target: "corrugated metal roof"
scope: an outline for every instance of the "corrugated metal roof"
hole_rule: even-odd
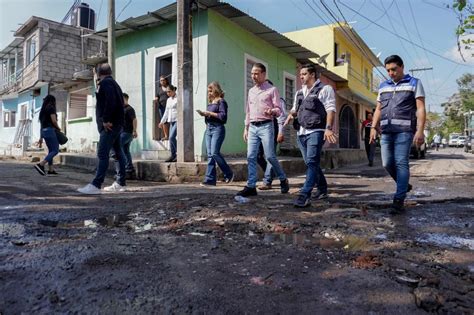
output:
[[[227,3],[214,0],[200,0],[199,5],[205,9],[212,9],[237,24],[241,27],[294,57],[301,62],[309,62],[309,58],[318,58],[319,55],[300,45],[274,30],[273,30],[259,21]],[[160,9],[138,17],[132,17],[117,23],[116,28],[117,38],[131,32],[161,25],[167,23],[176,19],[177,8],[177,4],[174,3]],[[96,33],[98,35],[107,37],[107,28]]]
[[[22,44],[24,40],[25,39],[19,38],[15,38],[10,44],[0,51],[0,58],[14,58],[15,54],[15,48],[21,48],[19,51],[20,56],[21,55],[23,51],[22,48]]]

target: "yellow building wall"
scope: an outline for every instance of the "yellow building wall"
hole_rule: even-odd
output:
[[[285,36],[322,56],[329,54],[325,59],[328,65],[321,64],[317,59],[312,59],[312,61],[320,64],[336,74],[348,80],[348,85],[350,89],[362,95],[371,101],[375,107],[376,98],[377,94],[371,91],[373,66],[362,53],[353,43],[346,39],[343,33],[332,25],[325,25],[323,26],[285,33]],[[334,43],[338,44],[338,58],[343,53],[350,53],[350,65],[346,63],[339,66],[334,65],[335,58]],[[367,88],[364,79],[364,72],[367,68],[369,83]]]

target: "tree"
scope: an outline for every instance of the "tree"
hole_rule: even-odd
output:
[[[456,80],[459,88],[459,92],[461,99],[462,108],[463,112],[469,112],[470,110],[474,110],[474,74],[470,73],[464,73],[460,78]]]
[[[453,0],[453,4],[452,7],[456,14],[459,21],[459,24],[456,30],[457,38],[458,50],[460,54],[463,61],[466,61],[461,50],[462,44],[466,50],[471,50],[474,46],[474,40],[471,38],[474,33],[474,8],[469,0]],[[471,53],[471,56],[474,57],[474,53]]]

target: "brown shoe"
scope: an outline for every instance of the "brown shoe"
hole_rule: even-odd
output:
[[[264,184],[266,183],[263,184],[259,186],[258,187],[259,190],[270,190],[272,189],[272,185],[270,184]]]

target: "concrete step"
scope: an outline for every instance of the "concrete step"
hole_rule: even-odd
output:
[[[138,179],[142,180],[176,182],[201,182],[206,172],[207,162],[166,163],[164,160],[135,160],[134,164],[137,174]],[[321,158],[321,167],[328,169],[338,168],[346,165],[362,163],[366,158],[365,150],[355,149],[335,149],[323,151]],[[63,165],[94,171],[97,165],[97,160],[96,156],[71,154],[61,154],[60,158]],[[306,171],[306,165],[301,157],[295,157],[279,156],[279,160],[287,175],[291,176],[304,174]],[[236,181],[242,181],[247,179],[247,163],[246,159],[228,158],[227,161],[234,172]],[[109,164],[109,171],[114,172],[114,163],[112,159]],[[219,178],[223,178],[222,174],[218,168],[218,174]],[[261,178],[263,173],[259,170]]]

